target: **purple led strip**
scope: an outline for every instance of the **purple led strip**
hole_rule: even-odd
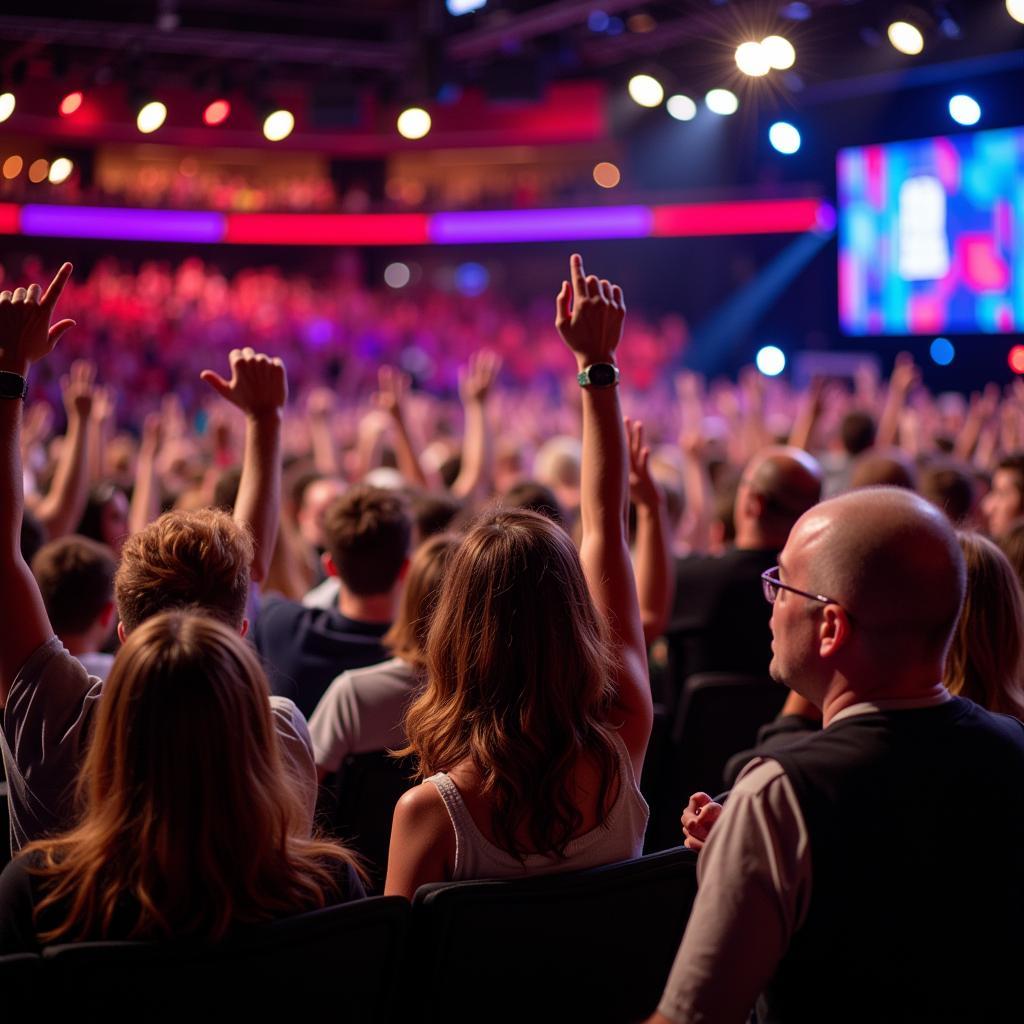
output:
[[[81,238],[208,243],[215,243],[224,241],[226,223],[224,215],[216,212],[107,208],[28,204],[21,208],[21,234],[28,235]]]
[[[607,207],[458,212],[434,214],[429,220],[428,233],[432,242],[440,244],[527,242],[646,237],[651,236],[653,220],[650,208],[642,206]]]

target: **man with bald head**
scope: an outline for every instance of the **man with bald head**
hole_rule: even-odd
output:
[[[766,676],[770,657],[769,611],[761,598],[760,574],[775,563],[796,519],[820,499],[822,476],[818,462],[801,449],[780,446],[764,449],[746,465],[734,501],[735,544],[728,552],[719,556],[693,555],[678,560],[676,568],[676,599],[668,633],[671,675],[677,685],[689,676],[699,672],[730,671]]]
[[[1024,896],[1024,725],[949,694],[941,684],[943,663],[963,598],[966,572],[954,532],[941,511],[904,489],[880,488],[853,492],[823,503],[799,518],[775,568],[765,574],[765,595],[772,604],[772,676],[822,709],[824,729],[792,746],[753,761],[742,773],[699,857],[699,893],[661,1004],[650,1022],[745,1022],[756,999],[761,1022],[848,1021],[996,1021],[1020,1019],[1016,975]]]

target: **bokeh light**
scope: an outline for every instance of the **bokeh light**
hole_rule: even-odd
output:
[[[717,88],[709,91],[705,97],[705,102],[709,110],[716,114],[723,116],[731,115],[737,111],[739,104],[738,98],[729,89]]]
[[[137,129],[144,134],[153,133],[163,125],[167,116],[167,108],[161,101],[151,101],[142,106],[137,115]]]
[[[269,114],[266,118],[263,125],[263,134],[268,141],[276,142],[281,141],[291,134],[295,125],[294,115],[288,109],[279,109]]]
[[[24,165],[23,158],[19,155],[11,155],[4,160],[2,167],[2,173],[4,178],[9,180],[17,177],[23,169]]]
[[[773,377],[782,373],[786,365],[786,358],[784,352],[778,347],[774,345],[768,345],[762,347],[757,353],[755,361],[758,370],[764,375]]]
[[[658,107],[664,99],[664,89],[660,82],[652,76],[647,74],[639,74],[634,76],[629,80],[628,87],[629,96],[639,105],[648,108]]]
[[[489,274],[485,267],[475,262],[468,262],[460,265],[455,269],[454,280],[455,288],[462,294],[468,296],[476,296],[482,294],[489,285]]]
[[[594,180],[600,187],[608,189],[616,187],[621,182],[621,174],[618,167],[614,163],[603,161],[597,164],[593,170],[593,176]]]
[[[63,157],[59,157],[54,160],[50,166],[48,174],[48,179],[51,184],[60,184],[66,181],[70,176],[74,168],[74,164],[69,158]]]
[[[902,53],[909,55],[915,55],[921,53],[924,47],[924,40],[921,31],[913,24],[903,21],[895,21],[888,26],[887,33],[890,42],[895,49]]]
[[[971,96],[964,94],[956,94],[949,101],[948,107],[951,118],[959,124],[966,126],[977,124],[981,117],[981,109],[979,103]]]
[[[5,92],[0,95],[0,123],[8,120],[13,113],[16,105],[15,95],[9,92]]]
[[[666,103],[666,107],[670,115],[677,120],[682,121],[690,121],[697,115],[697,106],[693,99],[686,95],[682,94],[676,94],[668,98]]]
[[[1008,363],[1012,371],[1017,374],[1024,374],[1024,345],[1014,345],[1011,349],[1008,355]]]
[[[84,97],[82,91],[73,91],[64,96],[60,102],[58,109],[59,114],[63,117],[68,117],[72,115],[80,109],[84,101]]]
[[[417,140],[426,136],[430,131],[432,122],[430,115],[426,110],[413,106],[402,111],[397,120],[397,130],[402,137],[411,140]]]
[[[763,49],[760,43],[753,41],[747,41],[738,46],[735,52],[735,61],[740,71],[745,74],[752,77],[761,77],[768,74],[771,69],[768,55]]]
[[[1006,0],[1006,9],[1010,16],[1019,23],[1024,24],[1024,0]]]
[[[401,262],[395,262],[390,264],[385,268],[384,275],[385,284],[394,289],[400,289],[406,286],[409,282],[411,278],[411,272],[409,267],[405,264]]]
[[[211,126],[216,126],[225,122],[231,113],[231,105],[229,101],[225,99],[216,99],[206,106],[203,113],[203,120],[206,125]]]
[[[41,183],[47,179],[49,171],[49,162],[43,158],[39,158],[30,165],[28,173],[29,180],[34,183]]]
[[[769,140],[774,149],[785,155],[795,154],[801,147],[801,137],[797,128],[789,122],[780,122],[773,123],[769,130]]]
[[[760,46],[771,68],[777,70],[787,70],[794,65],[796,58],[796,52],[791,42],[784,37],[777,35],[771,35],[761,41]]]
[[[955,349],[953,345],[947,338],[940,337],[933,340],[930,346],[929,352],[932,359],[937,365],[946,366],[952,362],[955,356]]]

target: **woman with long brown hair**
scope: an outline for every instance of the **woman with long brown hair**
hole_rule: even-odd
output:
[[[0,876],[0,952],[35,949],[49,943],[107,939],[223,938],[237,929],[364,895],[353,856],[341,845],[309,839],[307,816],[287,778],[267,697],[268,683],[255,655],[239,635],[220,623],[185,611],[156,616],[132,631],[118,655],[104,689],[79,782],[81,814],[76,826],[66,833],[29,844]]]
[[[957,534],[967,566],[967,585],[964,603],[946,660],[943,681],[952,694],[968,698],[988,710],[1010,715],[1024,721],[1024,600],[1018,578],[1009,561],[997,545],[978,533],[963,531]]]
[[[469,531],[447,572],[426,644],[427,683],[406,714],[407,752],[416,755],[424,782],[403,797],[396,808],[385,893],[410,896],[425,882],[478,877],[496,877],[595,865],[640,855],[648,810],[637,786],[651,729],[652,709],[642,625],[626,534],[628,494],[627,442],[618,400],[615,356],[625,312],[621,288],[584,274],[581,257],[574,255],[556,305],[556,326],[577,360],[583,412],[581,503],[582,539],[579,555],[563,530],[535,512],[492,512]]]

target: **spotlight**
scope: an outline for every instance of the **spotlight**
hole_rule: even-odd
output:
[[[203,113],[203,120],[206,125],[211,126],[216,126],[225,122],[231,113],[231,105],[229,101],[225,99],[216,99],[206,106]]]
[[[33,183],[41,183],[47,179],[49,171],[49,163],[45,158],[40,158],[31,163],[28,173],[29,180]]]
[[[396,124],[399,134],[403,137],[410,140],[417,140],[426,136],[431,129],[432,121],[430,114],[424,109],[417,107],[411,107],[402,111],[397,120]]]
[[[1011,349],[1008,355],[1008,363],[1012,371],[1017,374],[1024,374],[1024,345],[1014,345]]]
[[[289,110],[280,109],[274,111],[267,116],[263,124],[263,134],[268,141],[277,142],[287,138],[293,131],[295,122],[293,114]]]
[[[411,278],[411,272],[409,268],[406,264],[399,262],[395,262],[388,265],[384,272],[384,279],[386,284],[393,289],[400,289],[406,286],[409,282]]]
[[[52,162],[49,169],[48,177],[50,184],[61,184],[69,178],[74,168],[73,162],[69,159],[65,157],[59,157]]]
[[[610,162],[605,161],[599,163],[594,167],[593,174],[594,181],[602,188],[610,189],[615,187],[620,183],[621,175],[618,167],[614,164]]]
[[[3,178],[10,180],[16,178],[21,172],[24,165],[24,161],[20,155],[11,155],[3,162],[2,169]]]
[[[887,35],[892,46],[900,52],[909,55],[915,55],[922,52],[924,45],[924,40],[921,31],[913,24],[903,21],[895,21],[888,26]]]
[[[794,155],[801,147],[801,137],[797,128],[788,122],[776,122],[769,128],[769,140],[773,148],[783,155]]]
[[[784,352],[776,346],[768,345],[761,348],[757,353],[755,360],[757,368],[763,375],[772,377],[777,376],[786,368],[786,358]]]
[[[795,49],[791,43],[783,37],[778,35],[771,35],[761,41],[760,46],[771,68],[777,70],[787,70],[794,65],[796,57]]]
[[[669,114],[678,121],[690,121],[697,115],[697,107],[695,102],[688,96],[681,94],[677,94],[670,97],[667,101],[666,106]]]
[[[749,41],[741,44],[735,51],[735,60],[740,72],[752,77],[761,77],[768,74],[771,69],[768,55],[758,42]]]
[[[969,126],[978,123],[981,117],[981,108],[977,101],[971,96],[964,94],[957,94],[950,99],[948,106],[950,115],[955,122],[962,125]]]
[[[58,109],[60,116],[65,117],[69,117],[79,110],[84,100],[83,92],[79,91],[74,91],[64,96],[60,102]]]
[[[12,114],[15,108],[16,103],[14,94],[9,92],[0,94],[0,122],[6,121]]]
[[[149,134],[155,132],[164,124],[167,114],[167,107],[161,101],[151,101],[142,106],[137,115],[137,129],[144,134]]]
[[[735,113],[739,105],[736,95],[727,89],[717,88],[709,91],[705,97],[705,102],[709,110],[718,115],[727,116]]]
[[[929,349],[931,358],[937,365],[946,366],[952,362],[955,356],[955,348],[949,340],[943,337],[940,337],[933,340]]]
[[[1024,0],[1006,0],[1006,9],[1011,18],[1020,23],[1024,24]]]
[[[454,16],[460,16],[477,11],[486,6],[487,0],[446,0],[446,6],[449,13]]]
[[[664,90],[660,82],[652,76],[645,74],[639,74],[634,76],[629,80],[628,87],[629,96],[639,105],[648,108],[658,107],[664,99]]]

